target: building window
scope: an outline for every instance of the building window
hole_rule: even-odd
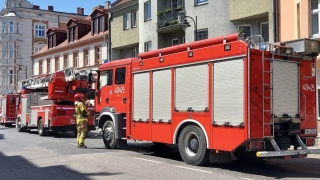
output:
[[[96,47],[95,50],[95,64],[99,64],[101,59],[101,54],[100,47]]]
[[[149,42],[145,42],[144,46],[146,47],[144,47],[145,51],[146,52],[150,51],[152,48],[152,46],[151,41],[147,41]]]
[[[90,66],[89,61],[89,51],[88,50],[84,50],[84,65],[88,66],[89,64]]]
[[[320,0],[311,0],[311,12],[310,10],[311,14],[311,29],[312,37],[320,36],[319,29],[319,23],[320,17],[319,19],[320,12],[319,14],[320,10]]]
[[[251,25],[239,25],[238,28],[239,32],[241,30],[243,34],[244,32],[244,37],[250,37],[252,33],[251,29]]]
[[[69,33],[69,42],[73,42],[74,40],[73,32],[73,28],[72,27],[68,29]]]
[[[41,50],[43,48],[41,47],[34,47],[34,54],[35,54]]]
[[[178,38],[174,38],[176,39],[172,39],[172,46],[178,45],[179,43]]]
[[[205,4],[203,3],[208,3],[208,0],[195,0],[196,5]]]
[[[269,42],[269,27],[268,22],[263,22],[265,23],[261,23],[260,26],[260,33],[264,40],[264,42]]]
[[[9,84],[14,84],[13,81],[14,77],[13,79],[14,73],[13,75],[13,70],[8,71],[10,72],[9,75]]]
[[[131,25],[132,27],[136,27],[137,25],[137,12],[136,11],[132,11],[131,16]]]
[[[98,18],[99,24],[99,32],[103,32],[104,31],[103,26],[103,16],[102,16]]]
[[[123,16],[123,25],[124,23],[123,29],[125,30],[129,29],[129,13],[125,13]]]
[[[3,50],[2,57],[5,58],[7,57],[7,46],[5,45],[2,46]]]
[[[39,74],[42,74],[43,70],[43,62],[41,61],[39,61]]]
[[[208,30],[206,29],[202,30],[198,30],[196,35],[196,37],[197,35],[196,40],[198,40],[208,39]]]
[[[45,37],[45,26],[43,25],[35,25],[35,33],[34,31],[35,36],[40,37]]]
[[[124,67],[120,68],[117,68],[116,71],[115,84],[118,85],[125,84],[125,78],[126,68]]]
[[[94,18],[96,19],[93,19],[93,30],[94,34],[98,34],[99,33],[98,26],[98,18]]]
[[[51,71],[51,59],[47,59],[47,73],[50,73]]]
[[[9,33],[14,33],[14,26],[12,20],[9,24]]]
[[[151,1],[149,1],[145,3],[144,6],[144,20],[146,21],[151,19]]]
[[[68,68],[69,66],[69,64],[68,55],[64,55],[64,68]]]
[[[60,64],[59,57],[55,57],[55,71],[61,70],[60,69]]]
[[[16,52],[16,57],[19,58],[20,58],[20,50],[21,46],[19,45],[17,45]]]
[[[132,57],[136,57],[137,53],[136,55],[136,48],[133,48],[132,55]]]
[[[73,58],[73,63],[74,67],[79,67],[79,64],[78,53],[74,53],[73,56],[74,60]]]
[[[14,58],[14,44],[9,44],[9,58]]]
[[[17,32],[15,33],[19,33],[19,22],[17,22],[17,27],[16,25]]]
[[[2,33],[6,33],[7,31],[6,22],[2,22]]]
[[[6,84],[6,70],[2,70],[2,85]]]

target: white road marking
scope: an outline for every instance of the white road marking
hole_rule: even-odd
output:
[[[240,177],[240,179],[247,180],[254,180],[250,178]]]
[[[184,166],[172,165],[164,162],[151,160],[142,158],[134,157],[132,158],[136,159],[146,161],[154,163],[163,164],[175,167],[180,168],[191,170],[197,171],[200,172],[212,174],[213,172],[203,170],[194,168],[186,167]]]
[[[150,162],[157,163],[162,163],[164,162],[150,160],[142,158],[132,157],[135,159],[137,159]]]
[[[62,142],[57,140],[47,138],[35,137],[35,138],[39,139],[52,141],[57,142]]]
[[[69,143],[67,144],[78,146],[78,144],[73,143]]]
[[[175,165],[170,165],[172,166],[185,169],[197,171],[207,173],[212,174],[212,172],[198,169],[188,167]]]

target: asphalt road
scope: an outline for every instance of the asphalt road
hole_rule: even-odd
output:
[[[95,137],[96,132],[90,132],[86,142],[88,149],[79,149],[76,145],[76,140],[72,133],[68,134],[50,134],[44,137],[37,136],[37,131],[31,133],[27,132],[19,133],[13,128],[5,128],[0,125],[0,180],[25,179],[39,180],[44,179],[48,180],[51,179],[57,180],[74,179],[78,180],[87,179],[138,180],[162,180],[175,179],[191,180],[198,179],[237,180],[290,179],[320,179],[320,155],[311,155],[307,158],[288,160],[269,160],[259,164],[253,164],[236,160],[229,164],[214,164],[208,167],[198,167],[186,165],[181,159],[177,150],[174,146],[161,149],[155,149],[151,143],[136,143],[130,142],[127,150],[108,150],[104,148],[101,136]]]

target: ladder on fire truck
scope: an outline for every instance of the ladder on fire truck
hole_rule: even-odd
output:
[[[260,35],[255,35],[247,38],[247,42],[249,42],[250,48],[257,48],[261,50],[262,52],[262,105],[262,138],[265,139],[273,139],[274,135],[274,124],[273,103],[273,82],[274,76],[273,78],[274,53],[273,53],[275,46],[270,44],[269,49],[272,53],[272,57],[270,58],[266,58],[265,55],[265,50],[267,50],[268,46],[264,41],[263,37]],[[257,46],[253,40],[251,39],[258,36],[259,40],[259,44]],[[270,135],[266,135],[266,129],[269,129],[270,133]],[[266,104],[269,100],[269,108],[265,106],[267,105]],[[269,76],[269,82],[267,82],[267,78],[264,76]],[[270,94],[269,92],[266,96],[266,90],[270,90]],[[269,64],[269,68],[264,66],[266,65],[264,64]],[[265,63],[268,62],[270,63]]]
[[[24,89],[45,89],[48,87],[48,83],[52,81],[54,78],[54,74],[56,73],[49,73],[51,74],[40,75],[40,76],[27,79],[19,81],[18,84],[18,91],[20,91]],[[58,72],[63,71],[64,73],[66,82],[69,82],[75,80],[87,80],[89,77],[90,72],[91,74],[92,69],[82,69],[78,70],[78,69],[74,67],[70,67],[57,71]]]

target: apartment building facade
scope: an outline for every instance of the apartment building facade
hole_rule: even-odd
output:
[[[70,67],[75,67],[79,69],[88,68],[95,69],[107,59],[108,55],[108,11],[103,6],[99,6],[94,8],[91,14],[85,18],[70,18],[66,24],[67,29],[63,29],[55,27],[49,27],[46,33],[47,41],[47,45],[33,56],[32,55],[33,63],[33,67],[34,77],[42,74],[53,73],[59,70]]]
[[[139,7],[138,0],[118,0],[111,4],[111,8],[109,10],[111,27],[110,25],[110,42],[111,55],[110,59],[114,60],[126,58],[131,57],[136,57],[139,51],[139,28],[140,22],[138,21],[139,15]]]
[[[242,28],[246,36],[262,34],[266,41],[273,41],[275,40],[268,37],[273,35],[273,0],[243,0],[239,1],[235,0],[221,0],[217,1],[211,0],[195,0],[188,2],[184,0],[159,0],[155,1],[147,0],[139,0],[139,52],[144,52],[156,49],[198,40],[206,39],[210,37],[214,37],[236,32]]]
[[[0,12],[1,31],[0,38],[0,48],[1,52],[0,59],[0,92],[2,93],[15,91],[17,82],[20,79],[24,79],[32,76],[32,65],[31,56],[37,52],[45,46],[46,46],[46,31],[48,27],[53,27],[65,28],[65,24],[71,16],[74,17],[81,18],[85,17],[83,8],[78,8],[76,13],[70,13],[54,11],[54,6],[48,6],[48,9],[40,9],[40,7],[32,4],[26,0],[6,0],[4,8]]]

